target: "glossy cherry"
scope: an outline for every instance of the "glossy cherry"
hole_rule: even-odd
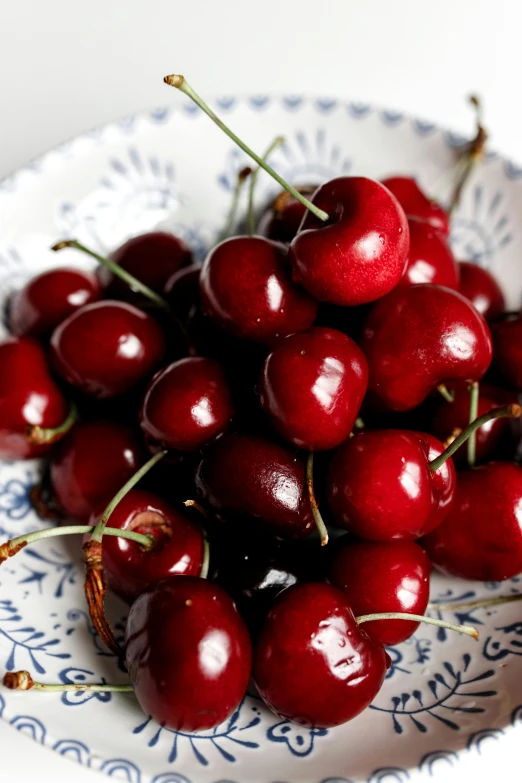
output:
[[[447,238],[429,223],[419,218],[408,217],[408,221],[410,236],[410,246],[407,267],[399,285],[408,285],[426,283],[433,283],[457,290],[459,286],[458,273],[458,268]]]
[[[28,335],[36,337],[46,337],[68,316],[82,306],[100,298],[100,285],[95,274],[73,268],[62,267],[45,271],[29,280],[11,299],[9,311],[9,326],[14,335]]]
[[[165,296],[174,313],[180,320],[184,324],[190,328],[200,313],[201,302],[200,291],[200,282],[201,266],[198,264],[192,264],[182,268],[170,277],[165,286],[164,291]]]
[[[223,519],[241,519],[243,525],[254,522],[278,535],[290,538],[306,536],[314,527],[306,485],[304,461],[292,451],[263,437],[242,434],[231,434],[223,437],[205,452],[196,475],[196,484],[205,504],[209,504]]]
[[[382,184],[390,190],[402,206],[407,216],[412,216],[425,221],[431,225],[445,236],[449,236],[449,215],[437,202],[427,197],[414,178],[403,176],[393,176],[382,180]]]
[[[317,303],[304,289],[292,282],[288,261],[288,252],[285,246],[262,237],[237,236],[223,241],[209,252],[203,266],[200,280],[202,304],[204,311],[223,327],[236,336],[270,345],[289,334],[311,327],[317,313]]]
[[[32,444],[28,438],[28,428],[35,425],[44,428],[55,428],[61,425],[68,416],[68,404],[50,374],[43,349],[37,341],[30,337],[11,337],[0,343],[0,459],[12,460],[35,458],[49,451],[51,444],[39,445]]]
[[[251,645],[248,632],[232,600],[221,588],[202,579],[188,576],[173,576],[151,587],[137,599],[131,608],[125,632],[126,664],[137,698],[143,711],[161,726],[177,731],[190,732],[211,729],[226,720],[238,706],[245,694],[251,671]]]
[[[199,576],[203,560],[203,538],[201,530],[190,520],[154,493],[133,489],[121,500],[110,516],[110,526],[152,536],[155,542],[150,550],[146,550],[137,543],[121,538],[106,536],[103,540],[103,564],[109,588],[130,604],[152,584],[172,575]],[[92,515],[89,524],[96,525],[104,509]]]
[[[229,385],[221,365],[213,359],[198,357],[193,357],[180,360],[171,364],[156,374],[146,390],[140,415],[140,425],[147,438],[165,448],[181,451],[195,451],[224,432],[228,426],[234,414]]]
[[[449,512],[454,497],[456,480],[454,467],[450,458],[436,471],[430,471],[429,462],[444,451],[444,446],[431,435],[401,430],[375,430],[358,433],[344,442],[334,453],[328,474],[328,502],[336,524],[347,529],[358,537],[372,541],[414,540],[434,529]]]
[[[503,314],[506,309],[505,297],[500,287],[491,272],[475,263],[469,262],[459,262],[458,266],[459,272],[459,290],[488,321],[494,320]]]
[[[51,357],[53,366],[63,379],[86,394],[102,400],[123,394],[148,377],[160,364],[166,352],[165,336],[158,323],[149,315],[130,304],[109,300],[105,300],[86,305],[71,315],[54,330],[51,340]]]
[[[512,387],[522,391],[522,315],[495,324],[492,328],[493,340],[493,366],[502,379]]]
[[[181,239],[167,232],[155,231],[134,237],[130,239],[117,249],[111,253],[111,258],[136,278],[157,293],[161,294],[169,278],[179,269],[192,263],[192,252]],[[103,266],[98,269],[99,278],[108,297],[134,303],[143,299],[139,293],[135,292],[123,281],[114,275],[111,270]]]
[[[444,522],[432,533],[422,540],[422,544],[433,563],[443,572],[471,580],[490,581],[502,581],[518,575],[522,570],[522,467],[508,462],[492,462],[469,471],[462,472],[459,476],[455,500],[452,509]]]
[[[348,600],[340,590],[327,584],[311,583],[288,588],[278,597],[266,620],[254,650],[253,677],[259,692],[266,704],[280,717],[302,725],[318,728],[337,726],[354,718],[372,702],[381,687],[387,669],[387,658],[383,647],[370,639],[365,629],[358,627]]]
[[[303,285],[317,299],[344,306],[353,306],[376,300],[392,290],[399,282],[405,270],[409,245],[408,224],[402,207],[386,188],[374,181],[363,177],[343,177],[326,182],[314,193],[312,203],[329,214],[329,219],[324,223],[309,211],[305,216],[301,228],[290,247],[290,259],[295,280]]]
[[[374,305],[365,323],[360,343],[368,362],[369,370],[369,389],[381,405],[388,410],[407,411],[417,407],[439,384],[457,379],[478,380],[484,375],[491,361],[492,348],[490,331],[484,319],[462,295],[455,291],[436,285],[422,284],[406,287],[400,287]]]
[[[359,616],[381,612],[408,612],[424,616],[429,600],[429,580],[432,564],[421,547],[412,541],[380,542],[355,541],[346,536],[346,540],[337,542],[338,549],[327,574],[330,582],[344,593],[355,615]],[[381,620],[368,623],[365,628],[366,633],[376,642],[390,646],[403,642],[415,632],[419,623],[400,620]]]
[[[264,365],[260,390],[261,405],[268,414],[273,427],[285,438],[299,447],[314,451],[334,448],[350,435],[367,387],[367,365],[363,353],[351,339],[337,330],[320,327],[315,327],[286,338],[268,355]]]
[[[56,498],[61,506],[71,518],[81,521],[87,521],[95,509],[108,503],[115,494],[140,466],[143,460],[139,440],[131,427],[112,420],[96,420],[78,423],[57,448],[50,463],[50,478]]]
[[[297,234],[303,218],[307,210],[305,206],[285,190],[279,193],[269,206],[265,210],[261,216],[257,228],[258,234],[279,242],[290,243]],[[317,186],[305,185],[296,188],[303,195],[309,197],[315,192]]]

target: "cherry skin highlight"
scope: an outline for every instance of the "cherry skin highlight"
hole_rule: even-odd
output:
[[[241,434],[226,435],[206,450],[196,475],[196,485],[205,505],[209,504],[219,517],[242,520],[242,524],[254,523],[286,538],[302,537],[307,535],[314,527],[306,485],[304,462],[293,451],[261,437]]]
[[[501,288],[491,273],[486,269],[470,262],[459,262],[459,290],[475,307],[487,321],[491,321],[502,315],[506,309],[506,302]]]
[[[180,360],[171,364],[156,374],[146,390],[140,415],[140,425],[146,437],[163,448],[185,451],[195,451],[205,444],[215,439],[225,431],[234,415],[229,386],[222,368],[219,363],[212,359],[199,357],[193,357]]]
[[[337,330],[320,327],[314,327],[308,330],[289,336],[274,348],[265,361],[261,381],[260,402],[275,429],[285,438],[297,446],[311,451],[328,450],[338,445],[350,435],[367,387],[367,365],[363,353],[351,339]]]
[[[124,394],[149,376],[160,364],[166,352],[166,346],[164,334],[157,322],[149,315],[130,304],[111,300],[105,300],[84,306],[70,316],[54,330],[51,340],[51,356],[53,367],[64,380],[87,395],[100,399],[106,399]]]
[[[171,575],[199,576],[203,559],[203,539],[201,530],[190,520],[154,493],[133,489],[121,500],[110,516],[110,526],[152,536],[155,542],[150,550],[146,550],[135,542],[121,538],[106,536],[103,541],[103,566],[106,574],[109,589],[130,604],[151,585]],[[104,510],[102,507],[99,512],[92,515],[89,524],[95,526]]]
[[[462,295],[455,291],[436,285],[423,284],[406,287],[400,287],[374,305],[364,324],[360,345],[367,359],[369,368],[369,388],[373,397],[386,410],[407,411],[416,407],[440,384],[459,379],[478,380],[484,375],[491,362],[492,348],[490,331],[484,319]]]
[[[266,620],[254,650],[253,675],[256,687],[268,707],[280,717],[302,725],[317,728],[326,728],[340,725],[354,718],[371,703],[380,689],[386,673],[387,657],[383,647],[370,639],[365,630],[357,625],[351,608],[344,594],[336,588],[322,583],[311,583],[288,588],[276,600]]]
[[[129,478],[133,475],[143,462],[141,447],[135,433],[130,426],[111,420],[96,420],[78,423],[62,442],[58,446],[52,457],[50,464],[50,478],[57,501],[70,517],[79,521],[87,521],[95,509],[106,505]]]
[[[299,232],[290,245],[290,260],[295,280],[300,283],[318,300],[345,306],[353,306],[373,301],[385,295],[399,283],[406,266],[409,244],[408,224],[403,209],[392,194],[378,182],[362,177],[342,177],[326,183],[317,190],[312,199],[313,203],[329,215],[329,219],[325,224],[310,212],[305,215]]]
[[[410,248],[406,270],[400,282],[400,286],[426,283],[438,284],[455,290],[459,289],[458,268],[447,238],[429,223],[419,218],[408,217],[408,221],[410,236]]]
[[[51,376],[43,349],[37,341],[30,337],[9,337],[0,344],[0,459],[12,460],[37,458],[51,449],[51,444],[37,445],[30,443],[26,433],[29,427],[55,428],[63,423],[69,412],[67,403],[58,387]]]
[[[238,706],[245,694],[251,671],[251,645],[248,632],[232,600],[221,588],[204,580],[189,576],[173,576],[151,587],[136,600],[131,608],[125,632],[126,665],[139,703],[145,714],[150,716],[160,725],[176,731],[191,732],[211,729],[226,720]]]
[[[339,548],[330,566],[328,574],[329,581],[344,593],[355,615],[359,616],[381,612],[407,612],[424,616],[429,600],[429,580],[431,569],[431,562],[421,547],[412,541],[382,542],[353,541],[346,536],[346,541],[338,542]],[[411,637],[420,624],[401,620],[382,620],[367,623],[365,631],[372,640],[386,646],[396,645]]]
[[[490,581],[504,581],[522,572],[522,468],[512,463],[504,462],[492,462],[477,468],[460,473],[453,507],[446,519],[436,530],[422,540],[422,545],[435,566],[445,573],[471,580]]]
[[[504,381],[514,388],[522,391],[522,314],[517,317],[508,319],[502,322],[495,324],[492,328],[494,352],[493,357],[493,365]]]
[[[395,176],[382,180],[382,184],[391,191],[403,208],[408,217],[412,216],[425,221],[446,236],[450,234],[449,215],[439,204],[426,196],[413,177]]]
[[[14,294],[10,302],[9,323],[11,332],[16,335],[27,335],[37,337],[46,337],[64,320],[81,306],[100,299],[100,286],[95,274],[72,268],[63,267],[46,271],[30,279],[25,286]]]

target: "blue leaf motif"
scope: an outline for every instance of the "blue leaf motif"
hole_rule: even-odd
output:
[[[285,743],[293,756],[304,757],[310,755],[313,751],[316,737],[325,737],[328,733],[328,729],[309,729],[293,724],[288,721],[282,721],[269,728],[267,732],[267,739],[272,742],[281,743]]]

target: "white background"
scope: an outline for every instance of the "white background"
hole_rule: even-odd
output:
[[[166,73],[181,72],[202,95],[238,93],[311,93],[353,98],[401,109],[469,133],[473,120],[464,99],[472,90],[482,94],[493,147],[521,161],[522,118],[520,40],[522,25],[522,4],[517,0],[247,0],[90,0],[81,3],[69,0],[0,0],[0,177],[66,138],[118,116],[178,99],[161,81]],[[0,783],[19,781],[94,783],[104,778],[52,754],[0,723]],[[472,779],[476,782],[508,779],[514,770],[518,739],[513,735],[503,740],[502,753],[490,746],[472,772],[464,762],[443,780]],[[41,693],[27,698],[52,698]]]

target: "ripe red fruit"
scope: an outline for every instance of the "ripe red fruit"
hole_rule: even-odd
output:
[[[458,264],[459,270],[459,291],[470,301],[486,320],[490,321],[502,315],[506,308],[504,295],[499,285],[491,273],[486,269],[470,262],[461,262]]]
[[[406,269],[399,285],[408,285],[426,283],[438,284],[455,290],[459,289],[458,268],[447,238],[429,223],[419,218],[409,217],[408,222],[410,234],[410,247]]]
[[[282,190],[262,214],[257,227],[257,234],[279,242],[290,243],[296,235],[307,209],[304,205],[285,190]],[[303,196],[310,197],[318,187],[304,185],[296,188]]]
[[[425,221],[446,236],[450,234],[449,223],[449,215],[437,202],[427,197],[413,177],[395,176],[382,180],[382,184],[388,188],[400,203],[408,217],[412,216]]]
[[[492,326],[493,342],[493,364],[495,369],[509,385],[522,391],[522,314],[517,317],[508,319]]]

